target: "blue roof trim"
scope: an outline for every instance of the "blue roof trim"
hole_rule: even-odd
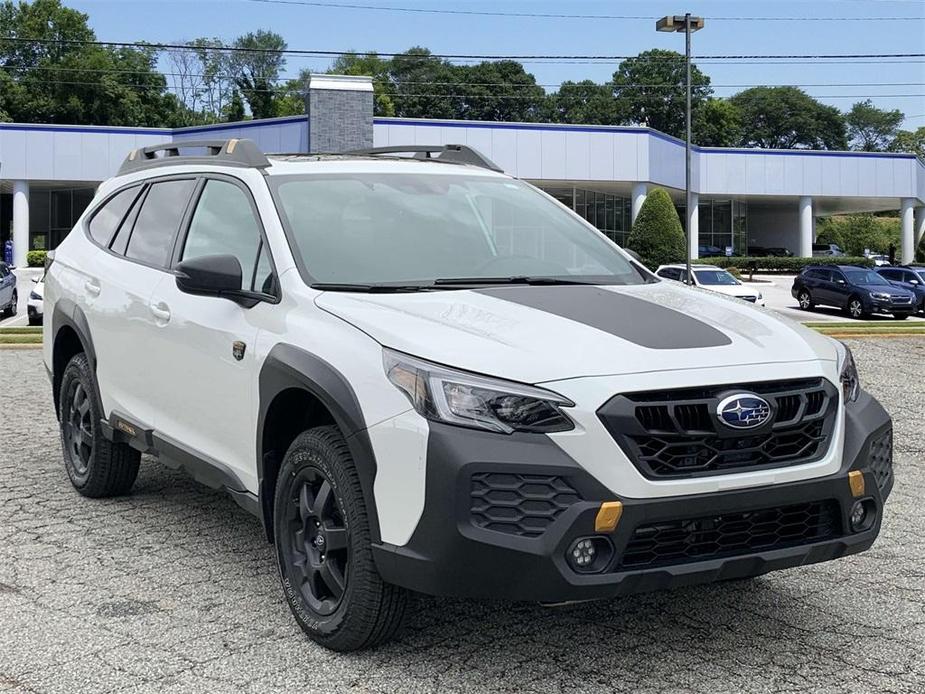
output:
[[[0,123],[0,130],[56,132],[97,134],[144,135],[163,135],[172,136],[176,131],[168,128],[138,128],[102,126],[76,126],[41,124]]]
[[[205,132],[213,132],[219,130],[232,130],[245,129],[259,127],[270,127],[277,125],[292,123],[307,123],[307,116],[294,116],[290,117],[233,122],[179,128],[171,132],[175,135],[193,134]]]
[[[608,126],[579,126],[556,124],[504,123],[491,123],[480,121],[437,121],[410,119],[374,118],[374,125],[389,125],[506,130],[605,133],[619,133],[645,135],[683,147],[684,141],[656,130],[642,127]],[[692,145],[692,151],[705,154],[719,153],[794,156],[850,157],[871,158],[917,159],[916,155],[910,153],[880,152],[825,151],[815,150],[774,150],[755,148],[715,148]]]

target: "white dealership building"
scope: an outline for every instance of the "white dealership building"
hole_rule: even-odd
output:
[[[377,146],[463,144],[479,150],[509,173],[536,184],[572,208],[617,242],[623,241],[650,188],[658,186],[668,189],[691,231],[694,255],[700,247],[733,248],[737,254],[747,254],[749,247],[782,247],[802,256],[811,255],[816,219],[831,214],[894,210],[900,212],[902,236],[900,256],[910,262],[925,229],[925,164],[912,154],[693,147],[692,160],[693,208],[684,210],[684,142],[646,127],[598,126],[386,118],[372,118],[371,83],[364,78],[312,77],[307,115],[178,129],[0,123],[0,244],[13,238],[16,265],[24,264],[26,250],[55,248],[88,204],[98,183],[115,174],[130,149],[171,141],[250,137],[266,152],[320,152],[321,130],[350,128],[366,131],[361,138]],[[345,118],[340,110],[353,95],[367,98],[369,114]]]

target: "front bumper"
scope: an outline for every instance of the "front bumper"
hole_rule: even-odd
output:
[[[885,300],[870,299],[868,306],[868,310],[872,313],[883,314],[901,314],[912,315],[917,311],[915,301],[907,304],[898,304]]]
[[[504,437],[442,425],[430,425],[425,509],[412,539],[405,546],[374,545],[374,558],[385,581],[428,594],[558,602],[594,599],[706,582],[759,575],[774,570],[829,560],[867,550],[879,533],[883,507],[893,484],[891,461],[891,420],[878,402],[865,393],[847,409],[843,464],[837,473],[815,479],[758,488],[657,499],[621,498],[624,512],[614,533],[594,533],[595,519],[601,503],[616,498],[546,437],[524,435]],[[832,510],[836,528],[823,539],[753,550],[721,551],[708,556],[689,557],[650,567],[627,568],[620,563],[638,527],[707,518],[748,516],[751,512],[817,502]],[[472,478],[491,473],[518,476],[530,483],[534,475],[566,481],[563,488],[552,487],[551,495],[570,500],[549,513],[555,518],[538,534],[528,536],[490,529],[472,521]],[[605,535],[615,548],[613,558],[601,573],[581,574],[570,568],[565,555],[578,538]],[[849,517],[854,502],[847,475],[855,469],[862,473],[865,483],[864,499],[877,511],[873,524],[861,532],[851,532]]]

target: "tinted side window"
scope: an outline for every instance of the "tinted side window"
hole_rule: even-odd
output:
[[[193,179],[157,182],[153,184],[145,198],[132,230],[125,256],[158,266],[166,267],[172,250],[174,237],[178,229],[190,195],[195,183]]]
[[[842,281],[847,282],[846,278],[842,272],[836,270],[832,270],[834,271],[830,271],[830,281],[837,282]]]
[[[879,273],[880,275],[889,280],[894,280],[894,281],[903,279],[900,275],[898,271],[892,270],[881,270]]]
[[[100,245],[108,246],[117,228],[137,196],[141,186],[135,186],[120,192],[106,202],[93,216],[88,226],[91,237]]]
[[[4,278],[8,275],[10,271],[5,263],[0,263],[0,278]]]
[[[656,273],[660,276],[669,279],[676,280],[679,276],[679,270],[672,268],[665,268]]]
[[[259,226],[245,192],[234,184],[219,180],[209,180],[206,184],[193,215],[181,257],[182,260],[211,255],[232,255],[239,260],[242,270],[242,290],[252,290],[261,239]]]

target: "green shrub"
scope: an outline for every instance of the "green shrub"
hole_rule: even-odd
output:
[[[900,236],[900,220],[895,217],[879,217],[869,214],[855,214],[825,218],[819,221],[817,228],[817,243],[837,243],[848,255],[861,256],[867,249],[874,253],[887,254],[891,243],[897,250],[901,247]]]
[[[740,271],[747,271],[752,267],[758,271],[788,273],[799,273],[806,265],[858,265],[872,268],[875,264],[871,259],[863,257],[840,256],[842,257],[829,256],[808,258],[798,257],[737,257],[725,257],[703,258],[694,262],[715,265],[724,269],[736,268]]]
[[[646,266],[654,270],[660,265],[679,262],[685,258],[685,237],[681,227],[680,220],[670,197],[666,191],[660,188],[654,188],[649,192],[633,225],[626,244],[631,249],[638,253]]]
[[[27,263],[29,267],[44,267],[47,255],[47,251],[27,251]]]
[[[737,279],[741,279],[742,276],[740,268],[736,266],[730,266],[725,268],[729,274],[733,275]]]

